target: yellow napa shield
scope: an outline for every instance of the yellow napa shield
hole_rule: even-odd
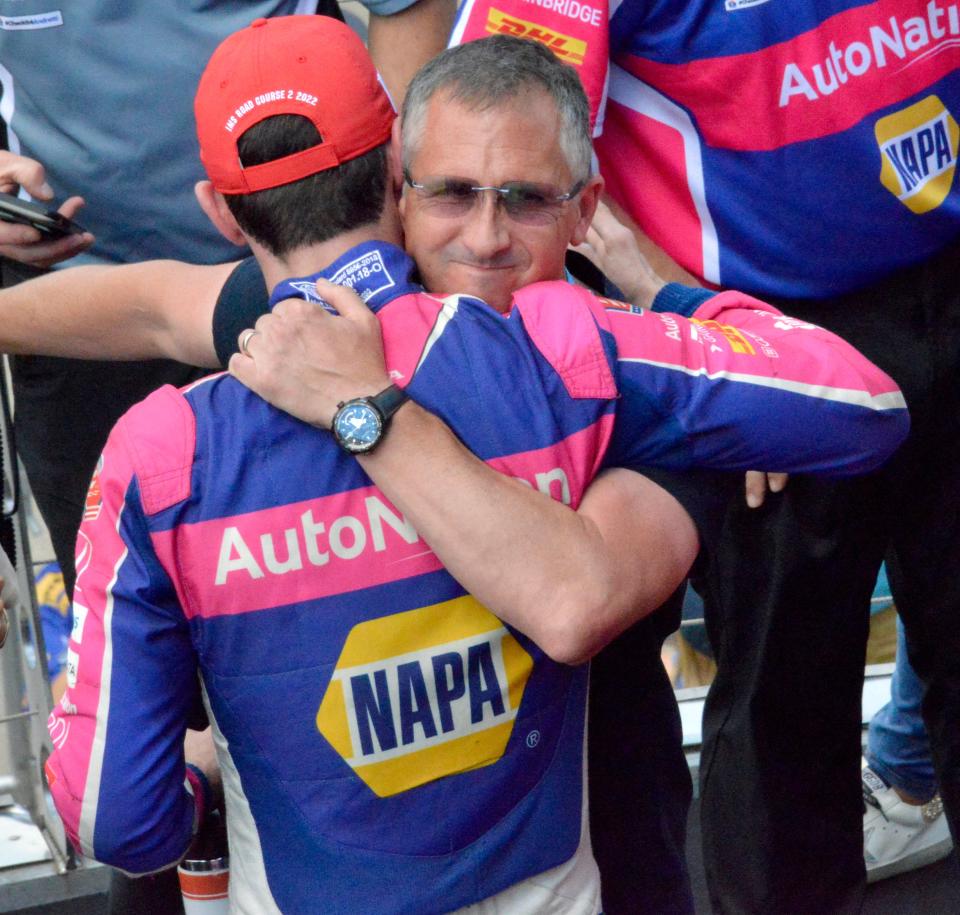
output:
[[[470,595],[452,600],[355,625],[348,635],[315,719],[319,731],[354,771],[380,797],[393,795],[445,776],[491,764],[503,757],[533,664],[531,657],[499,620]]]
[[[913,212],[919,214],[929,212],[942,204],[949,193],[954,179],[960,133],[956,120],[936,95],[931,95],[902,110],[881,118],[875,125],[875,134],[881,153],[880,180],[883,186]]]

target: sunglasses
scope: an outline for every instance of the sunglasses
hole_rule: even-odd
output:
[[[556,188],[523,181],[509,182],[501,186],[476,186],[466,179],[444,177],[428,179],[421,183],[413,181],[409,173],[404,172],[404,182],[414,190],[432,215],[445,218],[459,218],[470,212],[484,192],[492,191],[510,220],[527,225],[543,225],[557,219],[564,205],[582,191],[587,179],[580,180],[566,193],[558,193]]]

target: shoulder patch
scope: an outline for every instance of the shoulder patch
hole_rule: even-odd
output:
[[[613,398],[617,396],[617,387],[600,335],[598,321],[605,322],[604,307],[592,293],[560,281],[533,284],[518,291],[514,297],[514,307],[519,310],[532,342],[558,373],[572,398]]]
[[[196,421],[192,410],[182,394],[172,386],[167,385],[157,390],[125,414],[118,424],[118,430],[122,432],[139,483],[143,508],[147,515],[153,515],[187,498],[190,493],[192,467],[196,444]]]

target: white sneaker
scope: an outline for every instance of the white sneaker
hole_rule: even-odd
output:
[[[909,805],[870,768],[865,767],[861,770],[865,807],[864,822],[864,854],[868,883],[873,882],[936,862],[949,854],[952,844],[948,826],[939,794],[922,806]]]

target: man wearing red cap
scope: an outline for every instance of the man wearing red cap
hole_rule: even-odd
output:
[[[180,393],[164,388],[123,418],[110,440],[82,535],[93,545],[77,583],[74,679],[49,724],[56,751],[47,769],[52,792],[73,840],[86,852],[136,871],[164,867],[181,855],[203,806],[203,778],[183,772],[182,730],[202,702],[215,728],[230,816],[234,902],[241,911],[445,911],[488,899],[490,912],[597,912],[599,891],[583,825],[582,770],[585,671],[549,659],[578,661],[630,621],[630,610],[603,594],[596,607],[554,582],[553,614],[541,613],[552,563],[527,517],[497,511],[502,499],[552,513],[558,536],[568,536],[570,511],[533,493],[535,485],[576,506],[607,444],[688,449],[686,434],[665,438],[655,422],[623,442],[612,428],[612,339],[641,339],[652,348],[724,352],[722,334],[706,347],[680,317],[668,320],[603,305],[563,284],[519,293],[507,318],[473,298],[418,295],[402,252],[383,146],[365,146],[356,125],[384,138],[390,118],[360,44],[341,26],[314,23],[318,44],[284,52],[285,26],[274,20],[238,33],[220,47],[201,83],[197,105],[202,154],[213,182],[197,189],[204,209],[229,239],[249,241],[277,298],[319,294],[350,314],[356,303],[323,279],[353,286],[381,316],[391,384],[341,405],[333,427],[339,445],[269,406],[225,375]],[[395,412],[428,418],[406,402],[410,395],[439,413],[482,458],[530,484],[530,491],[480,465],[487,500],[468,521],[479,530],[500,532],[485,545],[488,565],[507,563],[523,543],[532,587],[517,595],[478,580],[473,592],[536,641],[505,627],[445,571],[409,522],[382,497],[351,456],[375,449]],[[599,182],[554,195],[525,181],[497,187],[510,217],[549,231],[561,219],[582,234]],[[689,521],[661,544],[656,590],[673,587],[696,545]],[[904,421],[882,379],[861,363],[868,428]],[[765,337],[777,343],[819,335],[750,304]],[[332,71],[345,98],[368,100],[345,113],[343,126],[326,122]],[[876,461],[879,451],[837,441],[849,461]],[[632,549],[644,541],[642,510],[622,530]],[[625,554],[622,542],[588,557],[600,566]],[[510,397],[477,400],[476,391],[506,386]],[[386,381],[378,358],[367,362],[370,382]],[[576,573],[581,557],[573,550],[560,559]],[[743,394],[768,400],[769,383]],[[615,366],[622,384],[630,372],[622,358]],[[471,587],[474,574],[465,566],[455,572]],[[641,367],[631,385],[650,384]],[[824,378],[797,380],[822,389]]]

